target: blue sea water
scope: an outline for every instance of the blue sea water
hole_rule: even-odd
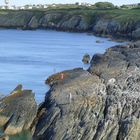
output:
[[[49,76],[57,72],[78,67],[82,67],[86,68],[87,66],[83,65],[82,60],[83,55],[86,53],[90,54],[91,56],[96,53],[104,53],[106,49],[114,45],[119,44],[115,42],[110,41],[106,38],[95,37],[95,36],[84,33],[75,33],[59,32],[48,30],[27,31],[17,30],[0,30],[0,94],[8,95],[18,84],[23,84],[24,88],[33,90],[35,94],[36,100],[38,104],[44,100],[45,94],[49,88],[44,82],[47,78]],[[103,42],[101,43],[96,43],[97,39]]]

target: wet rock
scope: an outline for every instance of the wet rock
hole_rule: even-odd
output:
[[[104,42],[100,40],[96,40],[96,43],[102,43]]]

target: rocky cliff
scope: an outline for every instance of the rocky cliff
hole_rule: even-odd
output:
[[[116,46],[109,49],[103,54],[97,54],[93,56],[90,67],[87,71],[80,68],[65,71],[52,75],[46,80],[46,84],[50,84],[50,90],[46,94],[45,100],[39,107],[37,112],[37,106],[34,97],[34,95],[31,90],[23,90],[21,85],[14,89],[9,96],[5,97],[0,100],[0,128],[4,135],[0,139],[9,138],[8,135],[13,135],[21,132],[25,130],[31,130],[34,140],[139,140],[140,134],[140,86],[140,41],[126,45]]]
[[[3,28],[13,28],[32,29],[36,29],[40,28],[49,29],[54,29],[66,31],[85,32],[91,32],[97,35],[107,36],[107,35],[118,38],[124,38],[136,40],[140,39],[140,11],[139,9],[133,10],[127,10],[129,11],[119,9],[111,10],[94,10],[88,9],[90,10],[82,9],[84,10],[68,9],[67,10],[61,9],[52,9],[54,10],[40,11],[31,11],[33,10],[27,11],[0,11],[0,27]]]
[[[105,54],[98,54],[93,57],[89,70],[87,71],[81,69],[77,69],[66,71],[56,74],[52,76],[47,79],[46,83],[50,84],[51,88],[49,92],[46,95],[45,101],[39,109],[38,114],[36,120],[36,126],[34,135],[34,139],[41,140],[127,140],[139,140],[140,134],[140,86],[140,59],[140,42],[136,42],[135,44],[131,44],[122,46],[116,46],[111,48],[107,50]],[[62,80],[61,76],[63,72],[64,76]]]

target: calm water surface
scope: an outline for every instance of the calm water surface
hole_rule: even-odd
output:
[[[31,89],[35,92],[36,100],[39,103],[44,100],[45,93],[49,89],[44,83],[45,79],[50,75],[63,70],[70,69],[78,67],[86,67],[81,63],[82,58],[85,53],[89,53],[91,56],[96,53],[104,53],[105,49],[119,43],[108,41],[108,39],[92,36],[85,33],[71,33],[51,31],[40,30],[34,31],[9,30],[0,30],[0,92],[5,95],[9,94],[11,90],[15,88],[17,84],[23,84],[25,88]],[[96,40],[100,40],[104,42],[101,43],[96,43]]]

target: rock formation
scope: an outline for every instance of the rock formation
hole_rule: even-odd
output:
[[[113,47],[107,50],[105,54],[98,54],[94,56],[91,62],[91,65],[88,71],[85,71],[81,69],[76,69],[62,72],[65,76],[64,80],[58,78],[61,73],[56,74],[48,78],[47,82],[52,87],[46,95],[45,101],[39,109],[34,136],[35,140],[102,140],[139,140],[140,134],[140,86],[139,88],[140,82],[140,59],[140,42],[135,42],[137,43],[126,45]]]
[[[90,55],[89,54],[85,54],[83,57],[82,62],[85,64],[89,64],[90,62]]]
[[[9,135],[13,135],[21,132],[21,131],[29,129],[33,121],[36,116],[37,110],[37,105],[34,98],[34,95],[31,90],[22,90],[22,86],[20,85],[12,91],[11,95],[7,96],[0,100],[0,122],[1,130],[3,130],[3,133]]]
[[[94,55],[91,61],[91,66],[87,71],[80,68],[64,71],[50,76],[45,82],[50,85],[50,89],[47,93],[44,102],[39,107],[37,112],[37,106],[34,99],[34,94],[29,90],[22,90],[22,85],[18,85],[11,93],[10,95],[0,100],[0,124],[4,134],[1,138],[4,137],[9,138],[8,135],[16,134],[24,130],[30,129],[33,134],[33,139],[36,140],[139,140],[140,134],[140,86],[140,40],[138,42],[117,46],[107,49],[106,53]]]

